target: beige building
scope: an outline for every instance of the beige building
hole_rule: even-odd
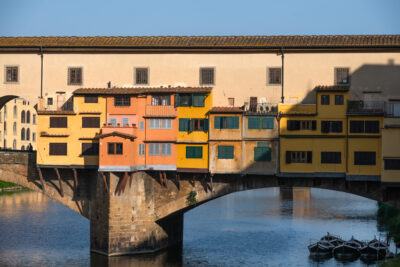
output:
[[[0,109],[0,148],[4,149],[21,150],[27,150],[30,143],[35,151],[36,150],[37,130],[37,114],[31,102],[20,98],[16,98],[11,100]]]

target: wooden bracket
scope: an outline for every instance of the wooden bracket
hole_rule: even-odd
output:
[[[163,178],[164,182],[164,186],[167,187],[167,176],[165,171],[163,172],[163,176],[164,180]]]
[[[41,169],[42,168],[38,168],[38,172],[42,188],[43,192],[45,192],[45,189],[43,175]]]
[[[210,174],[210,181],[211,189],[211,193],[213,190],[213,176],[214,175]]]
[[[104,183],[105,192],[109,192],[109,189],[106,176],[104,172],[100,172],[101,175],[103,179]]]
[[[63,189],[62,184],[61,178],[58,168],[54,168],[55,171],[59,182],[60,192],[61,196],[64,197]]]
[[[75,186],[75,191],[77,195],[78,197],[80,193],[79,192],[79,187],[78,180],[77,169],[73,168],[72,171],[73,171]]]
[[[127,181],[129,177],[128,171],[127,173],[126,171],[122,180],[119,184],[118,188],[117,189],[117,194],[120,195],[122,191],[123,192],[124,192]]]
[[[134,174],[135,174],[135,172],[131,172],[129,178],[129,188],[131,188],[131,186]]]

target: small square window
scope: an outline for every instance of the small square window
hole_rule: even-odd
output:
[[[68,84],[71,85],[81,85],[82,83],[82,68],[69,68],[68,71]]]
[[[135,83],[138,84],[148,84],[148,68],[136,68],[135,71]]]
[[[329,105],[330,103],[330,96],[328,95],[321,95],[321,105]]]
[[[335,84],[340,85],[345,85],[349,84],[349,68],[335,68]]]
[[[271,84],[281,84],[281,68],[269,68],[268,79],[268,83]]]
[[[335,105],[343,105],[344,103],[344,96],[342,95],[335,95]]]
[[[49,106],[53,105],[53,98],[49,97],[47,100],[47,105]]]
[[[214,68],[200,68],[200,84],[203,85],[213,85],[215,77]]]
[[[233,98],[228,98],[228,105],[233,107],[235,102],[234,100],[236,99]]]
[[[6,67],[6,82],[18,82],[18,67]]]

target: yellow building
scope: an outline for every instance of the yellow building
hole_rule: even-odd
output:
[[[243,115],[243,110],[237,107],[215,107],[210,110],[210,122],[209,145],[209,170],[211,174],[217,174],[222,173],[226,174],[231,173],[240,173],[242,170],[242,137]]]
[[[399,102],[395,103],[393,102],[389,104],[389,111],[383,122],[382,135],[382,161],[381,165],[382,173],[382,177],[381,181],[385,183],[400,183],[400,117],[400,107]]]
[[[179,120],[179,124],[177,142],[177,172],[193,172],[208,173],[208,134],[209,126],[208,113],[212,106],[212,88],[208,87],[204,87],[196,93],[176,93],[176,100],[177,112]]]
[[[38,167],[81,168],[98,168],[98,155],[99,147],[98,142],[94,137],[100,133],[100,128],[106,121],[106,100],[105,96],[99,95],[83,95],[75,94],[73,97],[73,105],[69,106],[68,110],[38,110],[38,134],[37,161]]]
[[[6,103],[0,111],[0,148],[16,150],[28,150],[30,144],[33,150],[36,150],[37,138],[37,115],[33,104],[21,98],[15,98]]]

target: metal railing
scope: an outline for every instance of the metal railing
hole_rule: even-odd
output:
[[[347,109],[348,114],[349,113],[383,113],[386,111],[385,106],[386,106],[384,101],[361,101],[363,100],[357,101],[350,101],[349,99]]]

